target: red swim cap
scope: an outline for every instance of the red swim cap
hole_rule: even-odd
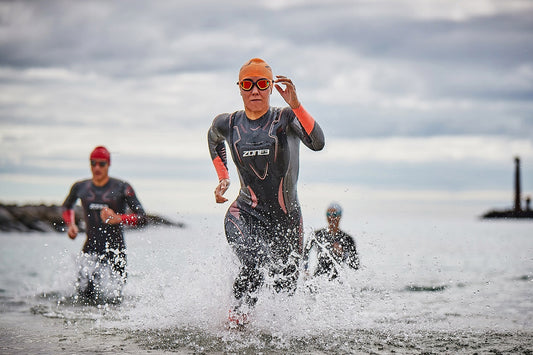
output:
[[[91,152],[90,156],[90,160],[98,159],[105,160],[110,164],[110,152],[103,146],[98,146]]]

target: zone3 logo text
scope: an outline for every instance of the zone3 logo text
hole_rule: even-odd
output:
[[[259,150],[253,150],[243,151],[243,157],[247,157],[260,156],[269,155],[270,151],[269,149],[261,149]]]

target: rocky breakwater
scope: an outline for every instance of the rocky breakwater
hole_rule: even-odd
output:
[[[26,205],[0,204],[0,232],[64,232],[66,227],[62,217],[62,207],[57,205]],[[145,223],[143,227],[157,225],[183,228],[184,224],[179,222],[175,222],[158,215],[148,214]],[[76,222],[80,229],[80,231],[84,231],[83,211],[80,206],[76,206],[75,209]],[[126,227],[129,228],[140,228],[138,227]]]

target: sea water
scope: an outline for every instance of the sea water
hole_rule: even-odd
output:
[[[340,226],[355,238],[361,261],[361,270],[342,270],[338,280],[312,279],[302,272],[295,295],[277,294],[267,285],[261,291],[249,325],[241,330],[228,329],[226,322],[232,299],[231,287],[238,268],[238,262],[225,240],[221,219],[190,217],[185,228],[149,228],[125,232],[128,251],[127,279],[121,304],[86,305],[75,302],[76,260],[84,239],[82,235],[72,242],[65,234],[0,234],[0,353],[13,354],[42,353],[232,353],[456,353],[481,353],[488,352],[531,353],[533,349],[533,227],[532,221],[392,218],[357,221],[344,217]],[[324,225],[306,224],[305,237],[309,237],[313,229]]]

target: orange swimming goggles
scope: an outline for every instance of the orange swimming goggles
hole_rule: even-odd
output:
[[[253,80],[249,79],[243,79],[243,80],[237,83],[243,91],[251,91],[255,85],[259,90],[263,91],[269,88],[272,82],[268,79],[258,79],[255,83]]]

